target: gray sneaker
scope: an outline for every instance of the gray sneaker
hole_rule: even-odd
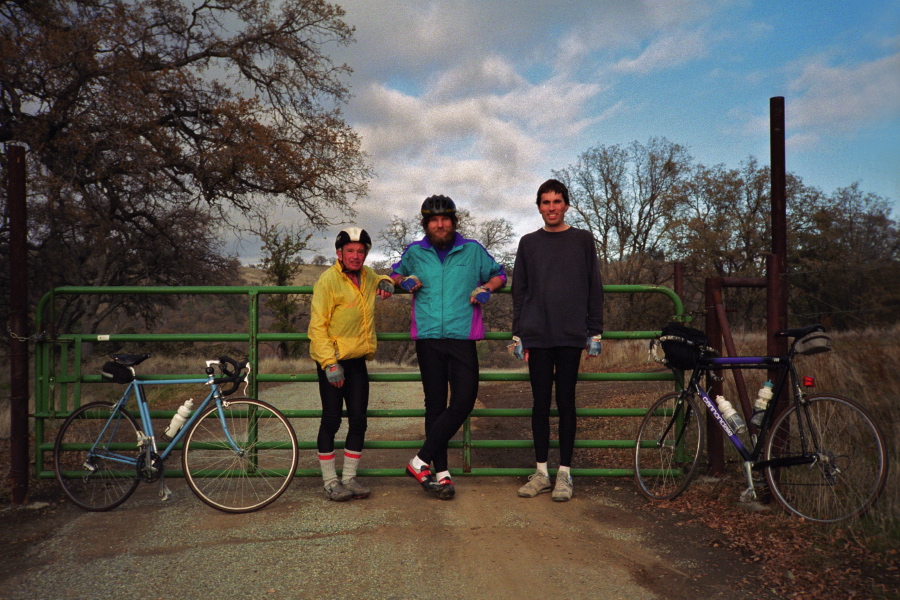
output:
[[[359,483],[355,477],[346,481],[342,481],[341,485],[352,494],[352,498],[357,499],[361,499],[369,497],[371,490]]]
[[[325,495],[329,500],[341,502],[349,500],[354,495],[351,491],[343,487],[343,486],[339,480],[335,480],[325,485],[324,490]]]
[[[552,500],[556,502],[565,502],[570,500],[573,495],[573,482],[570,474],[562,472],[557,474],[555,486],[551,495]]]
[[[548,476],[539,472],[535,472],[534,474],[530,475],[526,484],[519,488],[518,492],[518,496],[528,498],[536,497],[539,494],[549,492],[551,491],[551,482]]]

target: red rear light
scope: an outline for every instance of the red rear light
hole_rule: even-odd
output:
[[[815,387],[815,378],[811,376],[805,376],[801,379],[803,379],[803,385],[806,387]]]

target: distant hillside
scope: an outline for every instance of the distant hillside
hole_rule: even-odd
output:
[[[303,265],[299,274],[291,284],[301,286],[313,286],[322,272],[332,265]],[[246,285],[258,286],[259,285],[264,285],[263,281],[265,273],[262,269],[251,267],[241,267],[241,273]]]

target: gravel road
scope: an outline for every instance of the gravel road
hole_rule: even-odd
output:
[[[516,490],[524,481],[507,477],[457,477],[457,498],[447,503],[428,497],[410,478],[386,477],[365,479],[374,491],[369,499],[334,504],[323,497],[318,478],[298,478],[278,501],[257,513],[230,516],[203,505],[181,480],[168,481],[175,497],[163,503],[157,496],[157,485],[145,484],[123,505],[107,513],[86,513],[57,498],[25,507],[6,507],[0,510],[0,542],[7,550],[0,579],[0,599],[152,600],[156,598],[311,599],[329,598],[378,600],[467,598],[518,599],[554,597],[576,600],[634,599],[769,598],[765,589],[734,588],[736,581],[753,576],[752,567],[714,541],[720,536],[672,511],[648,510],[630,480],[576,478],[576,495],[569,503],[553,503],[548,494],[532,499],[517,498]],[[418,383],[404,390],[393,383],[389,391],[373,384],[372,409],[396,404],[398,396],[420,403]],[[371,436],[422,436],[418,419],[371,425]],[[304,408],[313,400],[290,385],[260,395],[280,406]],[[298,437],[308,439],[314,423],[298,424]],[[305,451],[301,469],[315,464],[313,451]]]

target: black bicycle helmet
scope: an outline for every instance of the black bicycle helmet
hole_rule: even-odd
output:
[[[423,217],[427,219],[434,216],[444,215],[452,218],[456,218],[456,207],[451,198],[441,195],[436,195],[426,198],[421,207],[421,213]]]
[[[355,242],[361,243],[365,246],[367,254],[371,249],[372,243],[371,238],[365,230],[357,227],[349,227],[340,231],[337,236],[335,243],[335,248],[340,249],[348,243]]]

